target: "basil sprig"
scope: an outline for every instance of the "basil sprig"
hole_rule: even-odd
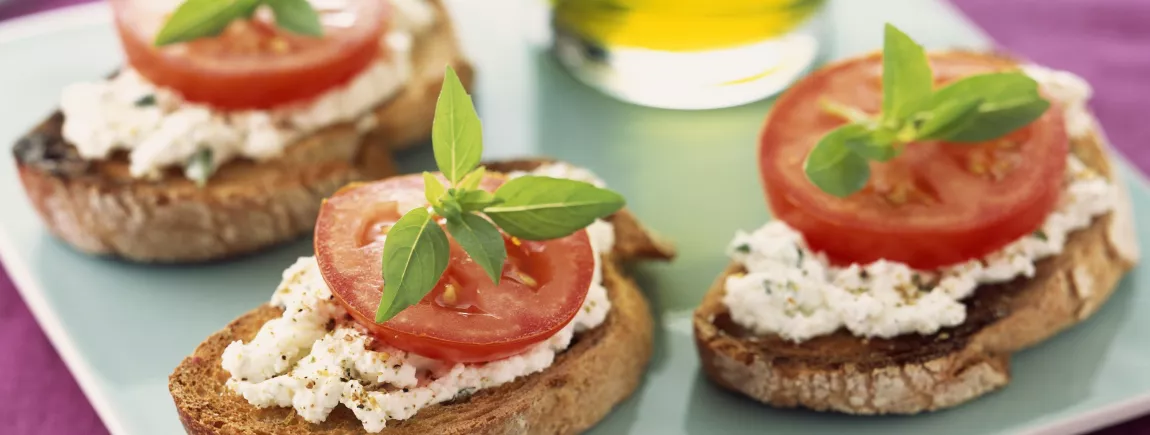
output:
[[[839,116],[850,122],[824,135],[806,158],[804,170],[809,180],[823,191],[838,197],[848,196],[862,189],[871,175],[868,161],[887,161],[898,156],[907,145],[916,141],[939,140],[955,143],[976,143],[1002,137],[1036,120],[1051,106],[1039,93],[1037,81],[1020,72],[1000,72],[968,76],[936,90],[933,86],[933,75],[924,49],[907,35],[888,23],[884,35],[882,113],[875,117],[832,101],[822,101],[823,109]]]
[[[482,129],[471,99],[453,69],[449,65],[437,102],[432,128],[432,138],[435,160],[447,184],[434,174],[424,171],[425,195],[433,213],[426,208],[416,208],[406,213],[388,232],[384,243],[383,262],[384,289],[375,318],[376,323],[385,322],[427,295],[440,280],[450,258],[448,233],[484,271],[495,284],[499,283],[507,256],[503,233],[524,240],[545,240],[564,237],[584,228],[596,220],[613,214],[624,206],[624,198],[617,193],[581,181],[537,176],[523,176],[505,182],[493,193],[479,189],[487,170],[479,164],[482,153]],[[441,220],[445,226],[446,234],[439,226]]]
[[[154,46],[163,46],[218,35],[233,21],[250,18],[261,5],[269,6],[278,26],[292,33],[316,37],[322,36],[323,30],[318,14],[307,0],[186,0],[171,15],[157,34],[154,42]]]

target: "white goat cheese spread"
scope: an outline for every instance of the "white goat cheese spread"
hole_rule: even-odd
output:
[[[591,286],[580,310],[574,319],[554,336],[513,357],[479,364],[450,363],[427,358],[390,347],[373,339],[353,322],[338,322],[330,332],[327,327],[333,320],[345,318],[346,312],[335,299],[323,280],[314,257],[302,258],[284,272],[283,279],[269,303],[284,310],[282,316],[265,323],[251,342],[232,342],[222,354],[222,367],[231,374],[226,386],[256,407],[291,407],[304,419],[313,423],[322,423],[337,405],[342,404],[351,410],[369,433],[381,432],[389,420],[404,420],[412,417],[422,408],[503,384],[543,370],[551,365],[556,355],[568,348],[575,334],[602,325],[611,307],[602,276],[601,255],[612,250],[614,243],[614,227],[601,219],[587,228],[597,260]],[[545,166],[538,173],[564,170]]]
[[[734,322],[761,335],[773,334],[798,343],[843,328],[856,336],[888,338],[908,333],[931,334],[944,327],[957,326],[965,321],[967,311],[961,301],[970,296],[979,285],[1006,282],[1019,277],[1034,277],[1037,260],[1061,253],[1070,232],[1090,226],[1094,217],[1107,213],[1115,206],[1117,189],[1104,177],[1091,170],[1070,154],[1062,195],[1055,209],[1035,233],[1023,237],[984,257],[930,271],[915,270],[903,263],[881,260],[865,265],[853,264],[845,268],[830,265],[824,256],[808,249],[802,235],[782,221],[772,221],[752,233],[738,232],[729,249],[730,257],[745,268],[746,273],[727,277],[723,300]],[[1085,81],[1070,73],[1029,66],[1023,70],[1039,82],[1045,92],[1063,104],[1068,134],[1075,138],[1088,135],[1096,128],[1085,104],[1092,91]]]
[[[266,110],[220,111],[209,106],[184,101],[176,91],[155,86],[128,66],[111,79],[73,84],[63,90],[61,100],[61,110],[64,116],[63,137],[77,149],[80,157],[93,160],[104,159],[117,150],[127,150],[131,176],[142,178],[158,176],[164,168],[172,166],[184,167],[196,155],[206,149],[211,151],[212,162],[208,172],[234,158],[248,158],[259,161],[280,157],[288,145],[311,133],[334,124],[353,121],[363,131],[374,126],[373,108],[399,92],[411,76],[413,36],[430,28],[436,18],[434,8],[425,0],[390,0],[396,11],[389,31],[381,41],[388,56],[375,62],[347,83],[309,100]],[[197,174],[188,173],[188,178],[195,178]]]

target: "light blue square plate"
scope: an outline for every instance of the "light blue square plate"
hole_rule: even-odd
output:
[[[478,97],[490,158],[545,154],[590,167],[628,197],[638,216],[678,243],[682,254],[673,265],[644,265],[636,271],[663,321],[650,371],[643,388],[593,431],[600,434],[817,433],[887,434],[1064,433],[1087,431],[1150,410],[1150,317],[1137,314],[1150,311],[1145,271],[1133,272],[1095,318],[1014,359],[1014,381],[1003,391],[954,410],[907,418],[862,418],[770,409],[716,389],[701,378],[691,337],[689,313],[726,261],[722,250],[736,229],[758,227],[767,217],[754,161],[755,138],[770,102],[717,111],[683,112],[639,108],[609,99],[574,82],[535,43],[547,34],[540,1],[526,0],[450,1],[468,50],[479,67]],[[146,267],[81,256],[47,235],[25,199],[8,151],[0,153],[0,255],[19,289],[108,427],[116,434],[173,434],[181,431],[166,385],[168,374],[203,338],[269,297],[284,268],[311,250],[308,240],[230,263],[190,267]],[[0,25],[0,144],[8,145],[54,108],[60,88],[71,82],[99,77],[115,68],[121,60],[105,6],[93,4]],[[889,20],[931,47],[986,47],[987,39],[947,4],[926,0],[833,1],[826,17],[834,31],[828,55],[832,59],[879,47],[882,23]],[[1140,176],[1121,163],[1138,215],[1150,217],[1150,189]],[[431,164],[426,148],[401,157],[404,170],[424,169]],[[1150,247],[1150,228],[1139,228],[1141,245]]]

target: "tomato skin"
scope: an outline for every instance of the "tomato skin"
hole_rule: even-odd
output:
[[[502,321],[476,322],[489,319],[483,315],[442,316],[442,307],[435,303],[444,293],[443,284],[452,272],[449,265],[449,270],[439,286],[425,297],[420,304],[410,307],[382,325],[374,323],[374,311],[348,310],[359,324],[364,326],[376,337],[397,348],[423,356],[446,361],[469,363],[485,362],[506,358],[522,353],[530,347],[551,337],[573,320],[583,302],[590,284],[590,275],[575,277],[578,282],[587,281],[578,298],[563,302],[577,301],[574,311],[567,308],[561,314],[544,320],[551,326],[526,330],[517,336],[485,341],[461,339],[460,334],[450,339],[419,331],[425,317],[435,316],[441,322],[440,329],[453,329],[457,332],[477,329],[477,336],[488,336],[484,326],[499,327]],[[569,253],[582,270],[590,271],[594,264],[588,237],[584,230],[560,241],[550,249],[563,250]],[[473,279],[490,279],[485,276],[471,275]],[[522,308],[528,308],[533,304],[525,303]],[[453,257],[453,262],[458,260],[458,255]]]
[[[1055,103],[1039,120],[1001,140],[975,145],[928,142],[907,145],[902,155],[889,163],[871,162],[872,179],[863,191],[841,199],[825,193],[808,181],[802,169],[803,159],[821,136],[842,124],[841,120],[820,111],[817,104],[821,98],[830,98],[873,114],[881,108],[881,57],[876,55],[831,65],[800,81],[779,99],[760,136],[760,169],[771,213],[800,232],[813,250],[824,252],[834,264],[868,263],[881,259],[901,262],[919,270],[929,270],[987,255],[1040,227],[1059,199],[1069,145],[1060,108]],[[1012,61],[970,53],[947,53],[930,57],[937,81],[948,82],[967,75],[1016,68]],[[1001,152],[1009,169],[995,178],[973,172],[978,155]],[[886,185],[907,185],[922,198],[892,205]]]
[[[370,235],[378,222],[393,223],[400,217],[400,210],[417,204],[425,204],[422,176],[418,174],[351,186],[336,193],[321,209],[315,233],[316,255],[322,275],[336,298],[358,322],[377,338],[397,348],[427,357],[456,362],[484,362],[513,356],[550,337],[571,322],[581,307],[591,283],[595,259],[586,230],[567,237],[542,242],[520,241],[504,237],[508,255],[499,287],[494,285],[479,266],[451,239],[451,262],[438,285],[417,304],[407,308],[383,324],[375,324],[374,317],[383,288],[381,257],[384,241]],[[481,188],[493,192],[504,180],[499,176],[488,176],[481,184]],[[448,284],[453,289],[449,297]]]
[[[292,34],[264,21],[258,20],[235,22],[220,36],[155,48],[152,41],[162,22],[147,11],[140,11],[136,0],[112,0],[117,31],[128,63],[152,84],[177,91],[185,100],[227,110],[267,109],[313,98],[333,88],[347,83],[383,55],[380,41],[386,29],[387,2],[366,0],[357,12],[361,14],[355,27],[348,29],[325,27],[325,36],[321,39]],[[268,43],[273,40],[281,41],[292,48],[286,53],[269,52]],[[255,44],[256,48],[247,47],[239,48],[241,44]]]

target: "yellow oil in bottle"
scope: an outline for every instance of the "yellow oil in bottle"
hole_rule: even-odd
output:
[[[821,0],[552,0],[555,51],[562,63],[580,80],[620,99],[643,105],[681,109],[700,109],[735,106],[771,96],[786,87],[814,61],[819,47],[815,20],[825,1]]]

